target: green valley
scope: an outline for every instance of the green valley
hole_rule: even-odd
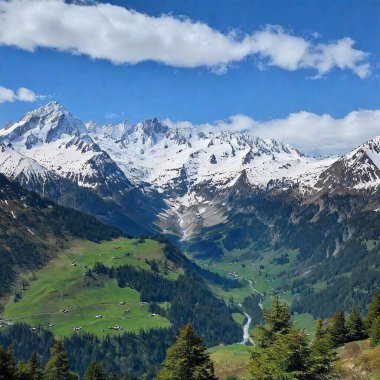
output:
[[[86,275],[88,269],[93,267],[96,261],[108,266],[117,265],[129,265],[145,269],[151,269],[146,260],[164,260],[163,245],[153,240],[125,239],[117,239],[98,244],[87,241],[76,241],[71,248],[61,253],[45,267],[26,279],[31,285],[23,292],[20,300],[16,303],[12,298],[8,303],[3,314],[5,318],[17,322],[26,322],[35,327],[39,326],[50,327],[56,336],[66,336],[73,333],[74,329],[92,333],[97,335],[118,334],[125,331],[132,331],[147,330],[152,328],[167,327],[170,322],[165,318],[148,311],[148,304],[140,302],[140,294],[135,289],[118,287],[116,280],[103,277],[92,279]],[[181,269],[172,267],[167,276],[174,278],[181,273]]]
[[[272,250],[268,249],[262,250],[257,249],[253,246],[240,250],[226,251],[224,255],[217,260],[205,260],[197,259],[196,261],[199,266],[214,271],[222,276],[237,279],[243,283],[243,287],[230,289],[227,292],[219,288],[215,288],[216,292],[225,299],[232,297],[236,304],[245,304],[249,298],[253,296],[254,300],[249,303],[256,303],[251,306],[251,312],[249,313],[253,319],[251,332],[255,324],[261,320],[261,307],[266,308],[270,307],[274,295],[278,295],[290,305],[295,300],[299,299],[299,294],[291,291],[290,286],[290,279],[294,278],[292,271],[297,260],[297,251],[293,250]],[[316,321],[312,315],[307,313],[294,313],[293,320],[297,328],[305,328],[312,338],[314,333]]]

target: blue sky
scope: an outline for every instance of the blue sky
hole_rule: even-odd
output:
[[[345,151],[375,134],[380,134],[380,81],[379,77],[380,49],[380,8],[375,1],[200,0],[182,1],[173,0],[147,1],[142,0],[110,1],[105,9],[100,2],[72,2],[64,4],[63,0],[16,0],[11,4],[5,0],[0,1],[0,86],[7,91],[0,99],[0,126],[17,119],[25,112],[51,100],[58,100],[84,121],[95,120],[99,122],[117,122],[124,119],[134,122],[153,117],[168,119],[174,124],[180,121],[188,121],[194,124],[209,123],[221,124],[232,129],[259,127],[257,134],[284,140],[309,151],[315,151],[313,138],[325,134],[320,153]],[[64,22],[57,27],[56,13],[52,7],[59,7]],[[132,29],[124,29],[123,23],[137,23]],[[300,137],[300,128],[304,132],[310,128],[310,142],[307,133]],[[357,112],[354,125],[348,114]],[[245,115],[237,123],[233,115]],[[33,92],[18,92],[19,87]],[[329,120],[322,119],[322,114],[328,114]],[[290,114],[298,115],[295,123]],[[127,14],[123,9],[136,11]],[[272,119],[280,120],[274,125]],[[372,110],[363,114],[362,110]]]

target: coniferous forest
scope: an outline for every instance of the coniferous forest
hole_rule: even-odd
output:
[[[0,333],[0,379],[15,380],[61,380],[82,379],[87,380],[130,379],[183,380],[217,380],[213,363],[202,340],[192,325],[188,324],[177,330],[157,330],[137,335],[125,334],[116,338],[108,337],[102,340],[90,335],[76,335],[62,341],[55,340],[51,333],[45,330],[33,331],[28,325],[17,324]],[[296,380],[343,379],[341,370],[336,365],[338,348],[350,342],[369,338],[371,348],[380,345],[380,293],[377,293],[368,307],[368,312],[363,317],[355,307],[347,316],[341,309],[328,319],[318,321],[314,338],[310,341],[304,329],[297,329],[290,320],[291,316],[288,305],[275,296],[272,308],[264,312],[264,322],[256,327],[253,337],[255,343],[246,366],[251,380],[265,380],[292,379]]]

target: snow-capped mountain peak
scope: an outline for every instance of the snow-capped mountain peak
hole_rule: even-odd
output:
[[[88,131],[95,139],[95,140],[100,137],[108,138],[116,141],[120,140],[125,137],[125,136],[132,126],[128,121],[124,121],[120,123],[115,125],[110,123],[108,124],[102,125],[92,121],[85,124]]]
[[[40,165],[47,170],[80,186],[91,188],[103,194],[109,194],[115,191],[123,191],[130,188],[131,184],[109,155],[96,144],[90,136],[87,128],[79,119],[75,117],[58,102],[51,102],[46,105],[28,113],[19,121],[0,131],[0,142],[10,143],[16,152],[24,157]],[[25,160],[14,159],[6,161],[16,166],[12,169],[8,168],[8,172],[18,172],[17,162],[25,164]]]
[[[220,188],[232,186],[244,170],[248,182],[251,186],[265,189],[269,182],[289,180],[293,180],[303,173],[307,173],[315,169],[319,172],[321,164],[320,160],[305,156],[292,146],[280,143],[274,140],[263,140],[245,132],[217,131],[203,131],[193,127],[172,128],[157,119],[151,119],[131,126],[120,140],[103,131],[114,131],[117,126],[92,126],[88,127],[91,136],[111,157],[131,180],[136,184],[149,183],[162,192],[172,191],[176,189],[182,193],[205,183]],[[308,175],[307,186],[311,186],[312,182]]]
[[[140,145],[150,147],[156,144],[164,138],[166,133],[171,129],[167,126],[156,118],[154,118],[136,124],[131,127],[124,136],[127,142],[136,143]]]
[[[52,142],[64,136],[77,136],[87,132],[83,123],[57,102],[50,102],[48,104],[28,113],[18,122],[9,124],[6,128],[0,131],[0,140],[12,142],[13,146],[22,146],[28,149],[40,144]]]
[[[353,192],[363,189],[377,189],[380,185],[380,136],[378,136],[362,144],[337,160],[332,165],[322,172],[316,186],[317,189],[322,192],[338,193]]]
[[[380,136],[376,136],[376,137],[368,141],[361,146],[359,148],[365,151],[367,155],[377,167],[379,170],[380,168]]]
[[[314,197],[318,192],[351,191],[378,187],[380,183],[380,137],[376,137],[342,157],[314,158],[303,154],[291,145],[280,143],[273,139],[261,139],[248,132],[234,132],[226,130],[200,129],[186,124],[182,127],[171,127],[155,118],[132,125],[128,122],[102,125],[92,122],[84,124],[56,101],[28,113],[19,121],[0,131],[0,141],[11,145],[3,145],[0,154],[0,171],[14,179],[23,178],[26,184],[33,177],[35,189],[37,182],[46,183],[63,179],[73,185],[85,188],[108,200],[115,199],[124,207],[127,194],[138,194],[141,204],[145,204],[145,195],[152,194],[159,199],[160,209],[157,224],[164,229],[177,229],[187,238],[204,225],[210,226],[224,221],[228,212],[228,201],[232,196],[261,192],[291,190],[302,196]]]

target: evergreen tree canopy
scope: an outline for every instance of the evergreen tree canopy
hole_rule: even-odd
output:
[[[314,361],[307,336],[304,331],[290,327],[286,334],[277,333],[273,335],[273,340],[270,345],[262,349],[253,350],[249,366],[250,379],[255,380],[303,379],[304,380],[312,378],[314,371]]]
[[[380,316],[380,292],[378,292],[373,299],[370,305],[369,306],[367,315],[365,319],[365,324],[368,331],[370,331],[372,324],[375,320],[376,318]]]
[[[264,312],[264,318],[267,323],[271,328],[272,332],[283,332],[288,330],[291,324],[290,323],[291,314],[289,312],[287,304],[281,303],[279,298],[280,297],[276,296],[273,301],[272,308],[269,312]]]
[[[370,331],[370,341],[372,348],[380,343],[380,316],[373,321]]]
[[[175,343],[167,350],[167,355],[161,369],[157,375],[156,380],[218,380],[214,373],[214,368],[206,349],[202,342],[201,338],[197,336],[191,324],[188,324],[181,329]]]
[[[347,337],[349,341],[353,341],[360,340],[365,338],[365,328],[364,323],[358,309],[354,308],[347,318],[346,324],[348,336]]]
[[[266,347],[271,340],[274,334],[279,333],[285,334],[288,332],[291,325],[290,321],[291,315],[288,309],[287,304],[281,303],[279,298],[280,297],[276,296],[273,301],[271,311],[264,311],[264,316],[265,324],[258,326],[257,335],[256,339],[257,343],[260,347]]]
[[[287,309],[286,304],[282,304],[278,298],[274,298],[273,307],[271,311],[265,313],[265,323],[258,330],[258,345],[253,349],[248,367],[250,374],[250,379],[255,380],[307,380],[314,379],[318,375],[324,374],[330,369],[334,354],[331,350],[329,340],[326,339],[325,332],[322,325],[322,321],[318,322],[316,337],[312,347],[310,347],[308,337],[304,331],[295,329],[290,320],[290,314]]]
[[[0,348],[0,380],[15,380],[16,378],[15,368],[13,359],[12,350],[9,350],[5,351],[1,346]]]
[[[33,352],[28,365],[29,372],[31,380],[42,380],[43,376],[43,372],[40,366],[40,364],[38,360],[37,353],[35,352]]]
[[[23,362],[21,362],[17,365],[16,374],[16,379],[19,380],[31,380],[31,375],[30,377],[29,369],[27,364]]]
[[[336,312],[331,321],[331,323],[328,328],[328,332],[330,336],[332,345],[335,348],[340,346],[344,344],[347,340],[348,331],[347,331],[345,318],[344,311],[341,309]]]
[[[54,343],[51,349],[51,356],[46,366],[45,373],[45,380],[72,380],[72,376],[69,369],[69,364],[66,351],[63,343],[58,341],[59,342]]]
[[[103,369],[100,363],[96,362],[92,362],[87,369],[84,378],[84,380],[106,380],[106,377],[104,373],[103,374]]]
[[[315,335],[312,344],[312,349],[315,363],[314,364],[317,371],[322,374],[326,373],[330,370],[336,354],[332,347],[330,336],[327,334],[326,330],[323,326],[323,321],[318,319]]]

